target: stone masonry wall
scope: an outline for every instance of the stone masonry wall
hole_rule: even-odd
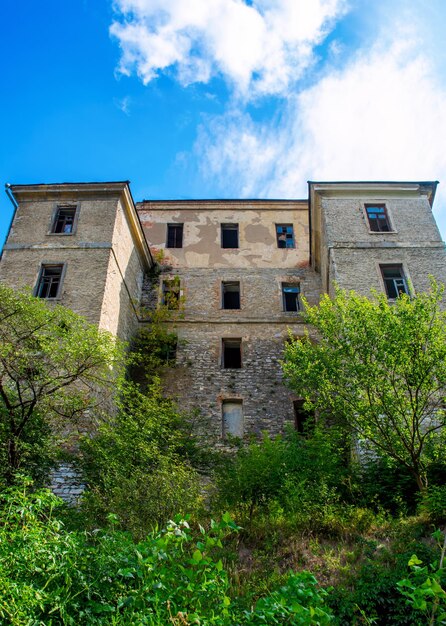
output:
[[[14,287],[29,287],[34,288],[37,282],[42,263],[66,263],[65,273],[59,302],[86,317],[91,323],[99,324],[106,277],[110,254],[110,249],[73,248],[35,249],[5,250],[0,265],[0,281]]]
[[[353,197],[322,197],[322,208],[325,224],[325,241],[327,245],[337,242],[368,242],[374,245],[381,244],[390,245],[395,242],[407,242],[422,244],[426,242],[441,242],[441,237],[433,216],[431,207],[425,195],[408,195],[401,197],[390,195],[386,197],[376,193]],[[394,231],[386,233],[371,232],[365,210],[365,204],[385,204],[391,227]]]
[[[444,245],[440,243],[440,247],[425,247],[421,248],[405,247],[381,248],[335,248],[332,255],[333,261],[333,277],[340,287],[348,290],[353,289],[366,296],[370,295],[370,289],[375,289],[380,293],[385,293],[384,285],[379,264],[402,264],[405,276],[411,283],[415,292],[425,291],[429,290],[429,275],[433,275],[436,280],[446,284],[446,257]]]
[[[297,397],[283,385],[280,361],[288,334],[288,326],[279,323],[241,324],[183,323],[177,325],[179,341],[176,367],[169,372],[167,380],[169,392],[178,399],[180,408],[186,410],[199,409],[207,425],[207,431],[217,438],[222,437],[222,400],[243,400],[244,434],[260,434],[264,429],[273,434],[283,433],[286,424],[293,424],[294,418],[293,400]],[[242,367],[238,369],[222,369],[222,337],[229,338],[242,338]],[[296,336],[304,333],[303,323],[290,326]]]

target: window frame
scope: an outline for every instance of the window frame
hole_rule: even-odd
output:
[[[38,298],[45,300],[53,301],[60,300],[62,296],[62,290],[65,277],[67,264],[63,262],[45,261],[40,264],[40,266],[36,283],[33,291],[33,295]],[[52,267],[57,267],[61,269],[60,273],[58,286],[56,295],[51,297],[43,296],[39,295],[44,277],[44,273],[46,269]]]
[[[230,249],[234,250],[240,248],[240,242],[239,223],[220,223],[221,239],[221,249]],[[237,246],[232,246],[224,245],[224,230],[229,231],[236,231],[237,241]]]
[[[241,286],[240,281],[233,281],[227,280],[229,281],[221,281],[221,310],[241,310]],[[238,285],[238,307],[231,307],[225,306],[225,294],[228,291],[225,291],[225,287],[232,285]]]
[[[403,263],[379,263],[379,267],[381,278],[383,284],[384,290],[388,300],[395,301],[399,296],[403,292],[401,292],[395,297],[391,296],[388,289],[386,280],[398,280],[398,278],[385,278],[384,274],[384,270],[387,269],[398,268],[400,272],[400,280],[402,280],[405,289],[404,293],[409,296],[411,296],[412,292],[410,288],[410,282],[408,278],[408,274],[405,269]],[[396,292],[399,288],[393,283]]]
[[[80,203],[69,203],[65,204],[56,204],[52,212],[51,220],[49,229],[46,235],[57,236],[71,236],[76,234],[79,219],[80,207]],[[56,232],[55,229],[57,225],[58,221],[58,217],[59,211],[67,209],[74,210],[73,223],[71,232]]]
[[[221,426],[222,439],[226,439],[229,435],[232,437],[237,437],[242,438],[245,433],[245,417],[243,407],[243,399],[237,398],[224,398],[221,402],[221,419],[222,417]],[[227,428],[225,428],[225,418],[224,407],[225,403],[226,405],[233,404],[240,405],[241,411],[241,434],[237,435],[229,432]]]
[[[241,337],[225,337],[221,339],[221,360],[220,364],[222,369],[227,370],[238,370],[243,368],[243,359],[242,346],[243,342]],[[240,366],[235,366],[228,367],[225,363],[226,359],[225,358],[225,343],[229,347],[231,347],[227,344],[232,343],[238,342],[238,346],[240,355]]]
[[[167,223],[166,242],[166,249],[180,249],[184,247],[184,223],[178,223]],[[180,245],[169,245],[169,237],[170,229],[178,229],[181,228],[181,238]],[[173,238],[175,244],[178,243],[176,234]]]
[[[181,280],[177,281],[175,277],[173,278],[163,278],[161,282],[161,287],[160,302],[161,306],[165,306],[168,311],[176,311],[180,310],[180,301],[182,294],[182,289]],[[175,301],[177,306],[173,307],[169,306],[169,302],[166,302],[165,298],[167,293],[174,293],[177,292],[177,296]],[[178,284],[178,289],[172,289],[166,287],[170,286],[175,285]]]
[[[276,240],[277,248],[286,250],[287,249],[295,249],[296,247],[294,224],[290,223],[285,224],[283,223],[275,223]],[[285,245],[283,246],[279,245],[280,240],[279,228],[291,228],[292,240],[291,238],[292,245],[286,245],[287,243],[286,232],[282,233],[285,235]]]
[[[364,203],[364,211],[366,218],[370,235],[371,234],[387,234],[396,232],[393,226],[393,223],[386,203],[380,202],[372,203]],[[369,217],[368,209],[374,209],[372,208],[384,209],[385,222],[389,230],[380,230],[379,228],[376,230],[372,229],[372,225],[370,215]],[[376,223],[379,227],[380,221],[376,217]]]
[[[285,313],[300,313],[302,310],[302,306],[300,296],[302,292],[301,287],[301,282],[291,282],[281,281],[280,288],[281,286],[281,291],[282,311]],[[285,289],[287,288],[297,288],[296,303],[296,310],[291,310],[286,308],[286,304]]]

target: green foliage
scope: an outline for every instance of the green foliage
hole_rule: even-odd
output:
[[[231,460],[226,469],[217,479],[218,495],[220,506],[227,506],[239,511],[250,519],[260,510],[266,511],[279,508],[285,512],[291,513],[304,524],[315,524],[325,518],[327,513],[333,514],[346,494],[347,474],[341,440],[337,436],[335,429],[329,434],[316,428],[312,436],[307,438],[291,432],[284,437],[271,438],[265,434],[262,441],[252,443],[240,449]]]
[[[154,377],[163,373],[166,369],[175,365],[175,359],[178,340],[176,333],[165,322],[166,313],[164,309],[158,309],[151,313],[150,323],[140,330],[132,342],[131,351],[129,362],[129,370],[132,380],[139,383],[143,388],[152,383]]]
[[[318,331],[318,343],[314,344],[309,341],[292,341],[286,346],[284,372],[290,386],[306,400],[308,408],[317,409],[320,414],[329,414],[344,423],[377,452],[388,456],[409,470],[414,477],[420,490],[426,487],[426,447],[435,445],[435,437],[445,423],[444,399],[446,384],[446,314],[438,308],[444,291],[432,283],[431,291],[411,297],[403,294],[391,305],[384,296],[375,295],[375,300],[338,290],[334,299],[324,296],[318,307],[306,306],[305,320]]]
[[[443,524],[446,520],[446,485],[430,485],[428,489],[421,496],[419,507],[420,512],[426,514],[430,520],[432,522],[436,524]]]
[[[0,284],[0,481],[12,482],[16,470],[27,471],[39,481],[52,461],[54,450],[50,428],[59,425],[66,431],[68,423],[72,425],[89,409],[97,406],[101,399],[111,394],[111,367],[116,378],[121,355],[116,341],[109,335],[99,330],[74,313],[60,306],[52,306],[26,292],[20,293]]]
[[[201,502],[199,476],[189,460],[189,455],[193,458],[196,445],[190,435],[184,418],[180,415],[171,401],[162,396],[159,381],[155,381],[147,393],[143,393],[133,384],[128,382],[123,385],[118,402],[118,412],[114,419],[103,423],[95,437],[85,437],[81,443],[83,469],[88,488],[84,496],[83,507],[93,524],[105,524],[108,513],[112,512],[118,515],[120,525],[140,537],[156,525],[163,525],[173,514],[190,512],[198,509]]]
[[[152,626],[178,625],[227,626],[254,624],[288,624],[292,625],[327,624],[332,620],[324,605],[325,592],[317,587],[316,580],[308,573],[291,575],[284,586],[258,602],[252,611],[242,611],[237,600],[230,597],[228,575],[223,564],[224,542],[229,534],[239,530],[227,513],[219,522],[211,521],[208,530],[201,526],[194,532],[186,519],[169,521],[163,531],[154,531],[136,545],[128,535],[113,529],[106,532],[67,532],[55,515],[60,502],[47,491],[27,493],[28,484],[24,483],[19,487],[7,490],[0,503],[0,623],[24,626],[36,624],[74,626],[79,624],[119,626],[141,625]]]
[[[316,579],[307,571],[289,576],[284,586],[258,601],[253,611],[245,613],[245,624],[250,624],[258,626],[262,624],[270,625],[274,624],[304,626],[322,626],[333,623],[334,616],[329,613],[324,603],[328,592],[318,587]]]
[[[446,548],[446,536],[440,531],[436,531],[433,536],[437,541],[441,550],[440,562],[434,562],[424,567],[422,562],[416,555],[412,555],[408,563],[411,570],[410,576],[402,580],[397,583],[400,591],[408,600],[408,603],[416,610],[422,613],[425,619],[425,623],[433,626],[435,624],[446,624],[446,592],[443,587],[446,581],[446,577],[443,565]]]

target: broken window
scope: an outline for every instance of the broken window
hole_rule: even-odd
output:
[[[236,437],[243,437],[244,431],[243,408],[242,400],[223,400],[222,407],[222,433],[223,437],[230,435]]]
[[[75,221],[77,208],[76,206],[58,206],[55,214],[51,230],[52,233],[59,234],[73,234],[74,230]]]
[[[380,266],[387,296],[390,299],[395,299],[402,294],[409,294],[407,283],[403,270],[402,265],[380,265]]]
[[[237,369],[241,368],[241,339],[237,338],[238,339],[222,339],[222,367],[226,369],[228,368],[233,369]]]
[[[240,309],[240,282],[236,281],[231,282],[222,282],[222,309]]]
[[[304,399],[298,399],[293,402],[294,412],[294,423],[295,429],[298,433],[303,434],[307,434],[314,424],[314,411],[309,411],[304,408]]]
[[[390,223],[388,217],[386,207],[384,204],[380,204],[376,205],[365,205],[366,212],[369,223],[370,230],[373,232],[387,232],[391,231]]]
[[[162,287],[162,304],[170,310],[178,310],[180,302],[180,283],[179,279],[163,280]]]
[[[221,248],[239,248],[238,235],[238,224],[221,224]]]
[[[291,224],[276,224],[276,230],[277,244],[279,248],[295,248],[293,225]]]
[[[301,308],[299,297],[300,293],[300,285],[296,283],[282,283],[282,288],[283,310],[286,312],[298,312]]]
[[[167,248],[183,248],[183,224],[178,223],[176,224],[167,224]]]
[[[35,295],[36,297],[48,299],[57,298],[59,295],[62,282],[62,276],[64,267],[63,264],[53,264],[55,265],[46,264],[41,267],[38,281],[35,290]]]

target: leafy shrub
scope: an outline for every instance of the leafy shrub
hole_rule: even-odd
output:
[[[433,537],[436,541],[440,556],[424,567],[422,561],[415,555],[411,556],[408,565],[411,571],[407,577],[397,583],[399,589],[401,593],[412,607],[424,615],[425,623],[433,624],[446,624],[446,592],[444,588],[446,584],[446,572],[444,568],[444,561],[446,553],[446,536],[442,531],[438,530],[433,533]]]
[[[366,459],[356,466],[356,482],[358,493],[357,497],[358,501],[367,506],[385,510],[393,515],[415,514],[418,495],[418,488],[415,481],[406,468],[397,464],[388,457],[376,455]]]
[[[414,608],[409,605],[398,590],[398,582],[407,576],[407,563],[411,554],[406,551],[400,554],[374,553],[364,563],[343,585],[332,590],[326,602],[335,614],[339,625],[346,626],[350,624],[355,625],[363,622],[361,615],[365,616],[379,626],[420,626],[420,615]],[[428,560],[432,558],[433,554],[432,550],[426,545],[419,543],[416,549]]]
[[[426,514],[433,523],[438,524],[443,524],[446,520],[446,485],[431,485],[421,497],[419,507],[420,512]]]
[[[284,438],[278,437],[274,439],[265,434],[262,441],[252,443],[237,452],[225,472],[217,478],[219,505],[237,508],[251,519],[256,510],[269,510],[278,506],[285,512],[295,513],[304,522],[323,516],[325,511],[331,507],[336,506],[346,496],[347,472],[341,447],[335,430],[331,434],[317,430],[308,439],[290,431]]]
[[[56,515],[61,502],[46,490],[29,493],[29,484],[25,481],[21,486],[9,489],[2,496],[0,506],[0,623],[24,626],[43,624],[50,626],[76,626],[83,623],[92,626],[149,626],[182,625],[221,626],[273,624],[305,625],[328,624],[331,618],[324,604],[326,593],[317,587],[317,581],[308,573],[291,575],[283,586],[257,602],[253,610],[241,610],[239,602],[230,599],[228,575],[223,565],[223,540],[238,528],[226,513],[220,521],[212,521],[207,529],[192,530],[187,520],[176,519],[168,522],[163,530],[151,532],[142,542],[134,543],[129,534],[112,529],[106,532],[98,530],[92,533],[66,531]]]
[[[328,610],[324,603],[327,592],[318,587],[316,579],[308,572],[289,575],[286,584],[266,597],[259,600],[252,612],[245,612],[245,624],[252,624],[257,626],[261,624],[271,624],[307,626],[322,626],[333,622],[333,616]]]
[[[155,382],[146,393],[141,393],[135,385],[128,383],[121,394],[115,419],[100,426],[98,434],[92,438],[85,438],[81,446],[83,454],[83,470],[88,487],[81,505],[92,525],[104,525],[108,514],[112,512],[118,516],[120,527],[132,531],[135,537],[141,538],[153,527],[162,525],[175,514],[183,514],[197,510],[201,503],[199,475],[188,460],[188,455],[194,453],[190,435],[184,427],[183,419],[170,400],[162,397],[159,382]]]

